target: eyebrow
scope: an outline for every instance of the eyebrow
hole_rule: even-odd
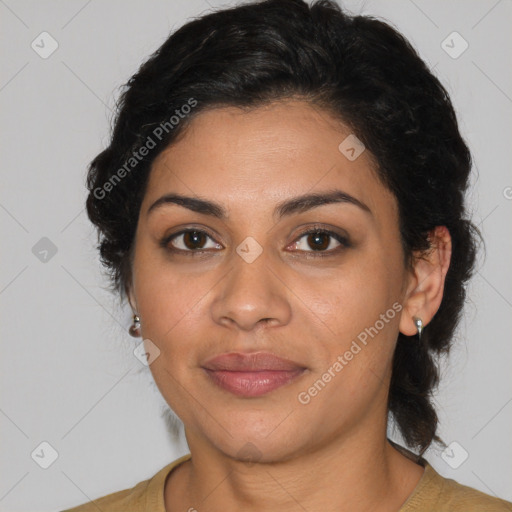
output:
[[[347,193],[336,189],[320,193],[311,193],[294,197],[278,204],[275,208],[273,214],[279,218],[291,215],[295,213],[301,213],[314,208],[325,205],[339,203],[345,203],[353,205],[372,215],[370,208],[361,201]],[[163,196],[156,200],[147,210],[147,215],[156,210],[168,204],[175,204],[186,208],[192,211],[203,214],[208,215],[224,220],[228,217],[227,212],[224,207],[219,204],[209,200],[181,195],[176,193],[171,193]]]

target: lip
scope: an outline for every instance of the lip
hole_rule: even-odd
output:
[[[297,378],[307,369],[292,361],[282,358],[270,353],[260,352],[251,354],[235,353],[228,353],[217,356],[207,361],[203,366],[206,373],[217,386],[238,396],[249,397],[255,397],[263,395],[281,387]]]

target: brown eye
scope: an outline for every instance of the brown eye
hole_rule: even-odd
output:
[[[191,250],[195,249],[202,248],[206,242],[206,236],[203,232],[195,231],[190,231],[183,234],[183,242],[186,247]]]
[[[337,233],[327,230],[317,228],[304,232],[294,243],[294,249],[300,252],[310,253],[315,252],[319,253],[333,254],[345,248],[350,247],[350,243],[347,238]]]
[[[331,236],[325,233],[319,232],[317,233],[309,234],[307,238],[307,242],[313,250],[324,250],[328,248],[330,243]]]
[[[173,250],[187,252],[196,252],[209,249],[219,249],[223,247],[214,241],[206,232],[199,230],[186,230],[173,235],[163,242],[165,246],[170,245],[170,249]]]

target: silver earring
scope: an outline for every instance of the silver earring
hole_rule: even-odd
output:
[[[423,322],[421,319],[417,317],[413,317],[413,320],[417,329],[418,335],[418,340],[421,340],[421,337],[423,329]]]
[[[133,323],[130,327],[129,330],[129,334],[133,337],[140,337],[140,319],[137,315],[133,315]]]

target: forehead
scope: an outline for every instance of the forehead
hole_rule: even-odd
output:
[[[370,152],[362,149],[348,127],[325,111],[304,102],[291,100],[278,102],[249,110],[230,107],[208,109],[196,115],[182,135],[156,158],[153,164],[142,209],[164,193],[175,192],[215,199],[234,212],[241,206],[264,210],[290,196],[336,188],[341,189],[365,203],[373,210],[394,209],[394,198],[377,176],[375,162]]]

